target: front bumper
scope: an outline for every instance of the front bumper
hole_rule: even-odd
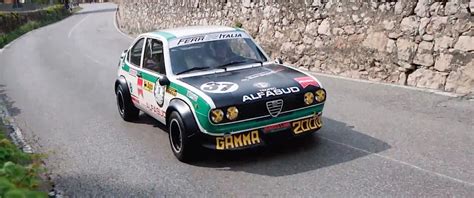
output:
[[[313,133],[320,129],[322,126],[322,114],[320,112],[307,117],[303,117],[293,121],[288,121],[266,126],[257,129],[241,132],[241,133],[216,136],[201,133],[196,137],[203,147],[215,150],[238,150],[261,146],[290,139],[294,137],[302,136]]]

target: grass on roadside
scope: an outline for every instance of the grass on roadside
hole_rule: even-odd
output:
[[[10,140],[5,137],[4,129],[0,125],[0,197],[47,197],[47,193],[39,191],[39,187],[41,186],[43,181],[40,177],[40,173],[45,172],[41,164],[39,155],[24,153],[13,144]]]
[[[81,9],[82,11],[82,7],[77,6],[73,8],[71,12],[74,13],[76,13],[80,11]]]
[[[0,34],[0,48],[2,48],[9,43],[15,39],[28,32],[38,28],[55,22],[61,20],[70,15],[69,11],[64,9],[63,5],[53,5],[40,11],[42,15],[40,19],[34,20],[29,21],[10,32],[4,34]],[[7,14],[3,13],[0,17],[7,17],[8,14],[13,15],[16,13],[11,13]]]

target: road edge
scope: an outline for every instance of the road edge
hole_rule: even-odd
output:
[[[377,82],[364,79],[359,79],[341,76],[330,74],[312,71],[309,70],[304,68],[298,68],[312,75],[319,76],[350,81],[363,83],[381,85],[393,87],[405,89],[417,91],[439,95],[445,96],[453,98],[460,98],[467,97],[466,101],[474,101],[474,94],[463,94],[438,90],[433,89],[416,87],[403,85],[396,84],[383,82]],[[472,97],[469,95],[473,95]]]
[[[6,101],[2,98],[0,98],[0,119],[3,125],[7,127],[7,128],[11,130],[8,132],[8,136],[11,138],[15,145],[17,145],[23,152],[28,153],[34,153],[34,151],[30,144],[27,143],[23,135],[22,131],[16,123],[14,118],[11,115],[6,104]]]
[[[0,54],[2,54],[2,52],[6,49],[7,49],[13,44],[22,38],[42,28],[42,27],[35,29],[28,32],[13,40],[4,46],[2,47],[4,48],[0,48]],[[45,25],[44,27],[46,27]]]
[[[134,38],[128,34],[127,34],[120,29],[119,26],[118,19],[117,14],[118,16],[119,9],[118,4],[115,12],[113,20],[115,21],[113,23],[116,30],[125,37],[131,40],[135,39]]]

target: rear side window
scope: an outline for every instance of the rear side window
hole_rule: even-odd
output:
[[[130,60],[128,61],[134,65],[140,67],[141,63],[141,57],[143,48],[144,40],[142,37],[132,48],[131,48],[129,56]]]
[[[161,41],[154,39],[147,39],[146,46],[145,44],[145,49],[143,63],[143,68],[162,74],[165,74],[165,65],[163,51],[163,45]]]

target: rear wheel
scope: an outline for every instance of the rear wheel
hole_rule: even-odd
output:
[[[196,147],[194,143],[190,141],[186,134],[186,129],[184,125],[183,121],[180,115],[176,112],[172,112],[169,119],[168,126],[169,138],[172,152],[176,157],[179,160],[183,162],[188,162],[192,160],[192,155],[193,151]]]
[[[135,107],[133,103],[130,95],[127,89],[123,89],[125,88],[121,85],[118,85],[117,89],[116,90],[116,95],[117,105],[119,112],[120,116],[126,121],[132,121],[137,119],[139,115],[139,109]]]

